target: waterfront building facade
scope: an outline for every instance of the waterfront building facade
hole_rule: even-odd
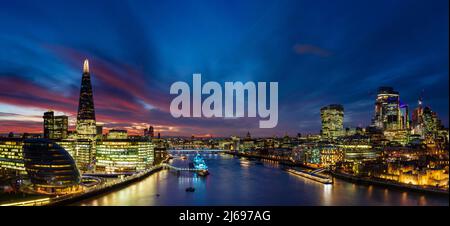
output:
[[[25,168],[32,184],[32,190],[38,193],[55,195],[56,194],[67,194],[76,193],[82,191],[82,187],[80,185],[81,179],[81,175],[76,166],[75,162],[69,153],[57,144],[47,139],[28,139],[24,141],[23,152],[23,156]]]
[[[61,140],[53,140],[53,142],[70,155],[78,168],[81,172],[102,173],[131,173],[141,171],[151,166],[155,163],[155,158],[159,157],[159,162],[167,156],[165,148],[160,150],[155,155],[155,148],[151,141],[146,139],[133,139],[97,140],[94,147],[94,141],[87,139],[65,139]],[[27,175],[24,163],[24,138],[0,138],[0,172],[13,175]],[[92,152],[93,148],[96,152]]]
[[[386,169],[382,172],[374,174],[374,177],[393,181],[401,183],[413,185],[432,186],[437,188],[441,188],[448,189],[449,183],[449,178],[448,169],[446,170],[442,168],[428,168],[418,169],[415,165],[411,164],[403,164],[399,162],[392,163],[388,163]]]
[[[154,164],[154,146],[150,141],[144,140],[118,139],[105,139],[97,142],[96,149],[96,172],[101,173],[119,174],[124,173],[133,173],[142,171]]]
[[[22,175],[26,175],[25,164],[24,166],[22,149],[23,147],[23,139],[19,138],[0,138],[0,172],[4,174]]]
[[[315,167],[335,168],[338,166],[345,165],[350,168],[357,167],[367,162],[376,160],[380,157],[381,151],[371,145],[369,139],[365,136],[360,136],[356,135],[352,137],[341,138],[333,142],[307,142],[298,145],[292,149],[292,159],[296,162]]]
[[[91,139],[68,139],[64,140],[60,140],[54,141],[62,147],[74,158],[77,165],[80,171],[85,172],[91,172],[95,171],[95,161],[96,155],[95,157],[96,147],[96,141]]]

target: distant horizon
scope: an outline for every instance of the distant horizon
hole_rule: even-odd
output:
[[[320,108],[330,104],[344,105],[344,127],[365,127],[371,124],[378,86],[390,86],[399,92],[402,103],[408,104],[410,112],[416,107],[419,98],[436,113],[445,127],[449,128],[449,29],[449,1],[428,2],[423,0],[397,1],[386,0],[372,1],[306,2],[294,0],[268,1],[228,1],[226,5],[217,1],[186,2],[174,1],[96,1],[84,4],[47,0],[38,2],[5,2],[0,10],[0,50],[0,133],[42,132],[42,115],[48,109],[69,116],[69,125],[75,126],[84,58],[89,60],[97,122],[104,123],[104,129],[121,128],[135,134],[152,124],[164,136],[212,135],[220,137],[251,132],[253,136],[264,137],[321,133]],[[173,97],[169,93],[170,85],[177,81],[191,82],[193,73],[201,73],[205,81],[242,81],[279,82],[279,118],[277,128],[260,130],[257,118],[173,118],[168,108]]]

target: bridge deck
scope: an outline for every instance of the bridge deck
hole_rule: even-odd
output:
[[[172,169],[178,171],[190,171],[195,172],[202,171],[201,169],[189,168],[183,168],[177,167],[164,163],[161,165],[165,168]]]

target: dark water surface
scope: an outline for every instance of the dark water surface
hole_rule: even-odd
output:
[[[208,154],[204,156],[209,168],[210,175],[206,177],[198,177],[195,173],[185,172],[180,173],[164,170],[156,173],[138,182],[119,190],[77,203],[74,205],[137,205],[144,206],[163,205],[270,205],[347,205],[449,205],[448,197],[435,196],[412,192],[406,192],[384,188],[376,186],[358,185],[337,179],[333,185],[326,185],[293,175],[281,170],[278,164],[268,161],[250,161],[244,158],[239,158],[224,154]],[[189,160],[173,159],[171,165],[187,167]],[[195,187],[195,192],[185,192],[186,187]],[[192,154],[188,157],[193,158]]]

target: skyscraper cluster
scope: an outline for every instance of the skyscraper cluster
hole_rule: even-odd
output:
[[[400,130],[409,128],[409,114],[408,105],[401,103],[400,98],[399,92],[395,91],[392,87],[380,87],[377,96],[375,104],[375,112],[373,120],[373,125],[378,128],[382,130]]]
[[[101,125],[97,125],[95,114],[95,110],[89,62],[86,58],[83,65],[83,69],[78,108],[76,126],[76,131],[68,131],[68,116],[62,115],[58,116],[52,111],[45,112],[43,116],[43,121],[44,137],[68,152],[73,158],[76,163],[77,168],[82,172],[111,173],[131,173],[143,170],[150,166],[154,163],[154,145],[151,139],[154,135],[153,127],[150,126],[146,131],[146,136],[141,136],[129,137],[126,130],[111,129],[105,137],[102,133],[103,129]],[[0,161],[0,168],[18,171],[21,174],[25,173],[24,160],[22,156],[23,147],[25,142],[22,138],[4,140],[0,144],[0,148],[7,147],[5,152],[11,153],[18,152],[18,154],[5,159],[4,161]]]
[[[436,137],[443,129],[441,122],[436,113],[432,111],[430,107],[424,107],[422,98],[419,99],[417,108],[414,109],[410,118],[409,106],[401,101],[399,92],[390,87],[380,87],[375,100],[374,109],[374,114],[372,119],[372,123],[368,128],[374,129],[382,132],[385,139],[403,144],[410,142],[412,138],[417,137],[424,139],[427,137]],[[322,139],[335,139],[342,136],[349,135],[351,129],[348,128],[344,130],[344,109],[342,105],[336,104],[331,104],[320,109],[322,122],[321,135]]]
[[[412,133],[421,135],[422,137],[427,136],[436,136],[436,132],[440,129],[442,128],[442,124],[436,113],[432,111],[430,107],[423,107],[422,99],[420,98],[418,102],[418,104],[417,108],[413,110],[411,125]]]
[[[144,136],[151,137],[149,138],[154,138],[154,127],[152,126],[147,127],[149,128],[144,129]]]

